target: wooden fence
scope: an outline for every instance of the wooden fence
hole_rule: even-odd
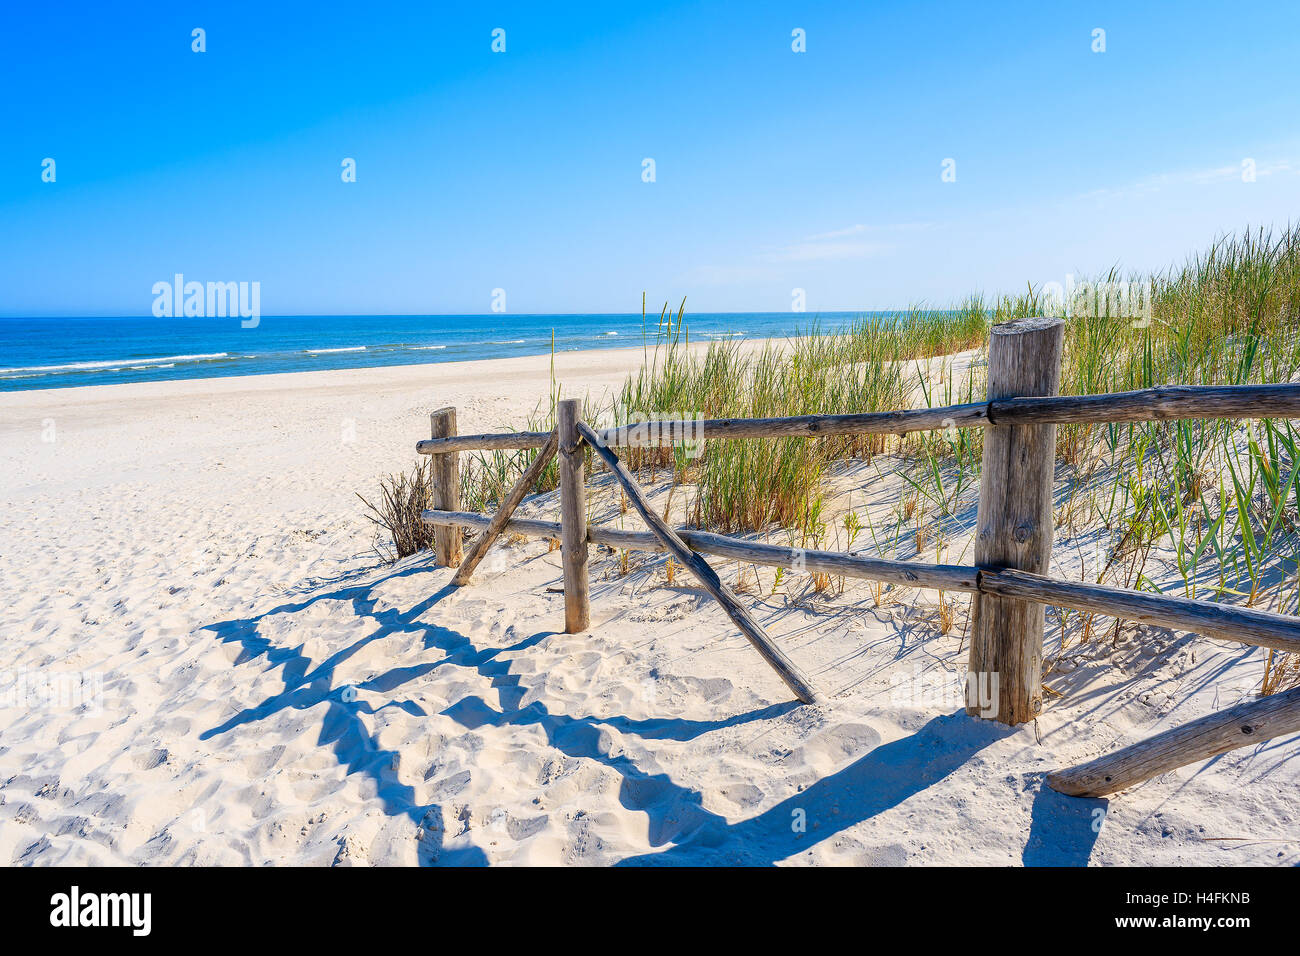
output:
[[[1108,395],[1058,396],[1064,321],[1038,317],[993,326],[989,340],[988,399],[982,403],[881,413],[638,423],[598,431],[582,420],[580,400],[560,401],[555,431],[458,436],[454,408],[433,413],[432,437],[417,444],[417,452],[435,456],[434,505],[422,518],[438,528],[434,546],[439,563],[459,566],[453,582],[462,586],[499,535],[505,531],[561,541],[566,632],[575,633],[590,627],[587,551],[591,543],[632,550],[667,551],[697,579],[801,702],[816,703],[817,691],[707,563],[703,555],[973,595],[967,687],[996,688],[996,712],[968,693],[967,713],[1014,725],[1033,719],[1042,709],[1042,658],[1046,605],[1061,606],[1191,631],[1244,644],[1300,653],[1300,617],[1048,577],[1053,535],[1052,499],[1056,424],[1223,418],[1300,418],[1300,384],[1244,386],[1169,386]],[[612,448],[718,438],[777,438],[908,432],[955,427],[985,428],[973,568],[870,558],[848,553],[795,549],[666,525]],[[1102,796],[1188,763],[1300,729],[1299,688],[1223,711],[1085,764],[1050,774],[1049,785],[1072,795]],[[464,450],[541,448],[492,517],[460,511],[458,458]],[[641,533],[586,523],[585,446],[605,463],[650,530]],[[560,523],[516,518],[512,514],[548,463],[559,456]],[[480,531],[462,555],[462,528]]]

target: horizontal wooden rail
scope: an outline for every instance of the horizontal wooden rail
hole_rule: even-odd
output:
[[[840,552],[805,550],[744,540],[712,533],[686,529],[673,529],[693,549],[702,553],[766,566],[792,568],[914,587],[970,592],[977,591],[977,572],[972,568],[862,557]],[[619,529],[604,525],[590,525],[588,529],[588,541],[617,549],[664,552],[667,547],[652,533]],[[423,522],[434,525],[485,528],[490,518],[476,513],[430,511],[423,512]],[[511,518],[505,529],[514,533],[559,540],[561,535],[561,523],[529,519]]]
[[[1300,418],[1300,383],[1229,386],[1162,386],[1127,392],[1096,395],[1004,399],[990,403],[989,422],[996,425],[1040,423],[1068,424],[1230,418],[1258,419],[1265,418]]]
[[[1287,651],[1300,651],[1300,617],[1217,602],[1208,602],[1079,582],[1068,582],[1018,571],[981,571],[979,587],[983,592],[1035,601],[1047,605],[1064,606],[1114,617],[1186,630],[1208,636]]]
[[[858,434],[896,434],[944,428],[1018,424],[1116,423],[1192,419],[1233,418],[1300,418],[1300,383],[1232,386],[1164,386],[1122,393],[1080,396],[1024,397],[932,408],[856,414],[816,415],[754,419],[665,420],[635,423],[597,431],[602,442],[609,447],[647,446],[712,439],[802,437],[827,437]],[[418,441],[416,451],[423,454],[478,450],[539,448],[546,444],[550,432],[518,432],[456,436]]]
[[[987,402],[936,408],[869,413],[758,418],[712,419],[646,421],[595,431],[605,447],[636,447],[715,439],[806,437],[826,437],[857,434],[895,434],[951,427],[987,425]],[[445,439],[423,440],[417,443],[417,453],[428,454],[459,450],[519,449],[539,447],[546,442],[549,432],[517,432],[458,436]]]
[[[676,533],[692,548],[703,553],[762,565],[825,573],[920,588],[993,594],[1180,629],[1245,644],[1300,653],[1300,617],[1215,602],[1208,602],[1055,579],[1016,570],[991,570],[864,557],[847,553],[796,549],[681,528]],[[630,550],[666,551],[654,534],[594,525],[588,527],[589,542]],[[423,511],[422,520],[433,525],[485,528],[491,519],[478,513]],[[510,532],[559,540],[560,523],[512,518],[505,527]]]
[[[605,446],[628,447],[710,439],[778,438],[795,437],[827,437],[858,434],[895,434],[952,427],[976,426],[987,424],[986,402],[928,409],[846,414],[826,414],[768,418],[702,419],[697,420],[640,422],[602,430],[598,434]]]
[[[1300,732],[1300,687],[1217,712],[1123,748],[1084,764],[1050,773],[1047,784],[1059,792],[1074,796],[1100,797],[1134,785],[1150,778],[1197,761],[1286,734]]]
[[[420,454],[431,454],[458,451],[493,450],[513,450],[544,447],[552,432],[522,432],[492,433],[472,435],[460,435],[442,439],[430,439],[417,442],[416,451]]]

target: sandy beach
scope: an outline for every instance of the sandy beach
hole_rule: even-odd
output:
[[[825,690],[826,704],[801,708],[711,601],[682,572],[668,585],[660,556],[644,556],[624,575],[614,554],[593,548],[591,632],[563,634],[559,555],[537,540],[501,545],[469,586],[455,590],[427,552],[388,566],[378,559],[355,492],[372,493],[378,476],[411,466],[432,409],[456,405],[462,432],[521,427],[550,386],[550,356],[505,360],[0,393],[4,543],[0,582],[8,698],[0,702],[0,862],[8,864],[562,864],[662,863],[837,864],[1297,864],[1292,804],[1300,766],[1284,759],[1283,739],[1170,773],[1108,800],[1065,798],[1042,785],[1045,773],[1237,702],[1258,682],[1264,651],[1167,631],[1087,645],[1048,681],[1059,692],[1036,722],[1014,729],[966,718],[951,691],[964,666],[963,633],[935,634],[932,595],[898,590],[877,608],[862,585],[826,595],[766,578],[744,598],[787,653]],[[556,372],[568,395],[605,395],[641,364],[641,349],[559,354]],[[869,507],[884,507],[894,488],[866,473],[843,475]],[[37,690],[76,683],[90,692],[78,700]],[[1070,575],[1069,536],[1057,542],[1058,570]],[[550,500],[529,502],[530,516],[555,512]]]

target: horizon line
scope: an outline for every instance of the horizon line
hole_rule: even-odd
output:
[[[619,312],[571,312],[506,312],[502,313],[446,312],[320,312],[264,313],[261,318],[350,317],[382,317],[405,318],[428,317],[552,317],[575,316],[642,316],[648,320],[653,317],[653,313]],[[684,316],[697,315],[833,315],[890,313],[919,311],[942,312],[957,311],[953,308],[934,308],[923,306],[910,306],[869,309],[829,309],[798,312],[791,310],[757,310],[684,312]],[[155,316],[151,314],[121,313],[112,314],[64,313],[0,313],[0,319],[67,318],[110,319],[134,319],[155,318],[182,321],[229,318],[218,316]]]

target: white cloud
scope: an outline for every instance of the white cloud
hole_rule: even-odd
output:
[[[841,261],[846,260],[872,258],[893,250],[896,245],[883,237],[892,234],[930,229],[935,224],[926,222],[872,225],[858,224],[808,236],[797,242],[762,254],[760,258],[773,262]],[[839,241],[870,234],[881,238],[852,241]]]
[[[910,222],[887,224],[871,225],[857,224],[844,228],[805,237],[801,242],[808,243],[837,239],[869,232],[879,233],[896,232],[913,232],[933,228],[936,223],[928,222]]]
[[[862,224],[856,224],[849,227],[828,232],[805,237],[804,242],[816,242],[825,240],[841,238],[852,235],[860,234],[866,231],[868,227]]]
[[[875,258],[894,251],[896,246],[890,235],[934,228],[935,224],[926,222],[870,225],[859,223],[807,236],[786,245],[757,252],[740,261],[731,263],[698,265],[682,276],[682,280],[691,284],[714,286],[741,285],[782,278],[790,274],[785,265],[824,262],[840,262]]]
[[[782,262],[837,261],[852,259],[862,259],[876,256],[894,249],[893,244],[884,242],[845,242],[808,241],[790,245],[775,251],[763,254],[763,258],[769,261]]]
[[[1104,187],[1088,191],[1076,197],[1080,199],[1123,198],[1187,186],[1204,186],[1222,183],[1242,181],[1243,165],[1239,164],[1190,170],[1173,171],[1153,175],[1125,186],[1117,187]],[[1299,172],[1289,159],[1269,162],[1256,161],[1254,173],[1257,179],[1295,170]]]

